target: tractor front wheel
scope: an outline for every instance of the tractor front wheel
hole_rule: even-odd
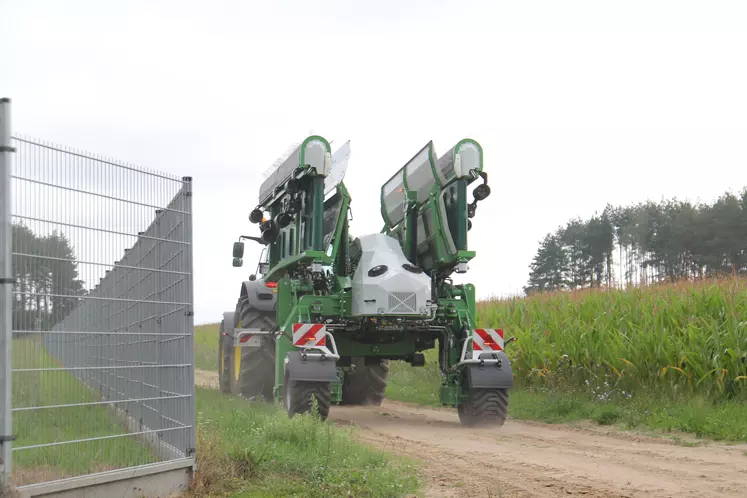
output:
[[[257,347],[237,347],[234,351],[234,363],[232,371],[233,389],[235,393],[247,398],[260,398],[268,402],[272,402],[275,377],[275,344],[271,334],[259,335],[261,345]],[[238,302],[235,317],[235,328],[248,328],[271,332],[275,326],[274,313],[262,311],[252,308],[247,299],[242,299]]]

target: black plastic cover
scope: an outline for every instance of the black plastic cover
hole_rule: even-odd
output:
[[[504,352],[493,353],[501,360],[500,366],[493,363],[482,366],[478,364],[467,365],[468,384],[470,388],[480,389],[503,388],[507,389],[513,387],[513,375],[510,361]],[[493,355],[485,355],[487,357]]]

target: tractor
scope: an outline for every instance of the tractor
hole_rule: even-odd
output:
[[[502,425],[507,417],[509,389],[514,385],[511,365],[503,347],[515,338],[505,340],[502,329],[477,328],[475,286],[453,283],[452,274],[464,274],[476,253],[468,249],[468,235],[479,204],[490,195],[480,143],[464,138],[438,158],[431,140],[380,188],[380,211],[385,224],[380,232],[354,236],[349,232],[351,197],[343,181],[350,156],[350,141],[333,153],[329,141],[313,134],[294,146],[274,163],[259,189],[258,202],[249,215],[250,223],[259,226],[258,235],[241,235],[233,244],[233,267],[242,267],[245,239],[263,246],[256,271],[241,286],[234,310],[223,313],[219,334],[219,381],[222,392],[282,405],[289,416],[313,410],[324,421],[332,404],[380,406],[385,395],[391,361],[405,361],[415,368],[425,366],[424,351],[436,348],[441,376],[439,399],[442,406],[456,407],[463,426]],[[467,189],[476,182],[470,202]]]

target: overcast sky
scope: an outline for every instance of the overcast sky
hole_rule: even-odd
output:
[[[231,267],[231,245],[238,235],[258,232],[246,217],[255,204],[262,172],[293,142],[299,141],[311,130],[334,141],[334,149],[351,139],[352,154],[346,181],[353,198],[353,233],[379,232],[382,225],[378,199],[380,186],[431,138],[439,156],[462,137],[473,137],[483,145],[492,194],[480,207],[468,243],[479,253],[465,279],[476,284],[480,297],[518,293],[527,280],[529,264],[543,235],[575,216],[588,217],[608,203],[621,204],[672,196],[710,201],[728,189],[738,190],[747,184],[747,2],[691,1],[561,2],[435,1],[321,2],[165,1],[0,0],[0,96],[12,97],[15,131],[194,179],[195,301],[197,324],[218,321],[222,311],[233,310],[241,281],[253,270],[259,249],[248,244],[244,269]]]

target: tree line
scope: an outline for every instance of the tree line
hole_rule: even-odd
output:
[[[75,296],[82,296],[86,294],[83,281],[79,279],[75,253],[69,240],[62,234],[56,231],[46,236],[39,236],[23,224],[12,224],[12,270],[15,281],[12,305],[12,330],[48,330],[68,315],[82,301]]]
[[[718,276],[727,273],[747,273],[747,186],[739,194],[725,193],[712,203],[695,203],[673,199],[658,202],[649,201],[632,205],[615,207],[608,204],[601,213],[596,213],[587,220],[572,219],[543,238],[531,263],[528,282],[524,289],[527,294],[544,291],[567,290],[595,287],[618,287],[649,284],[686,279]]]

